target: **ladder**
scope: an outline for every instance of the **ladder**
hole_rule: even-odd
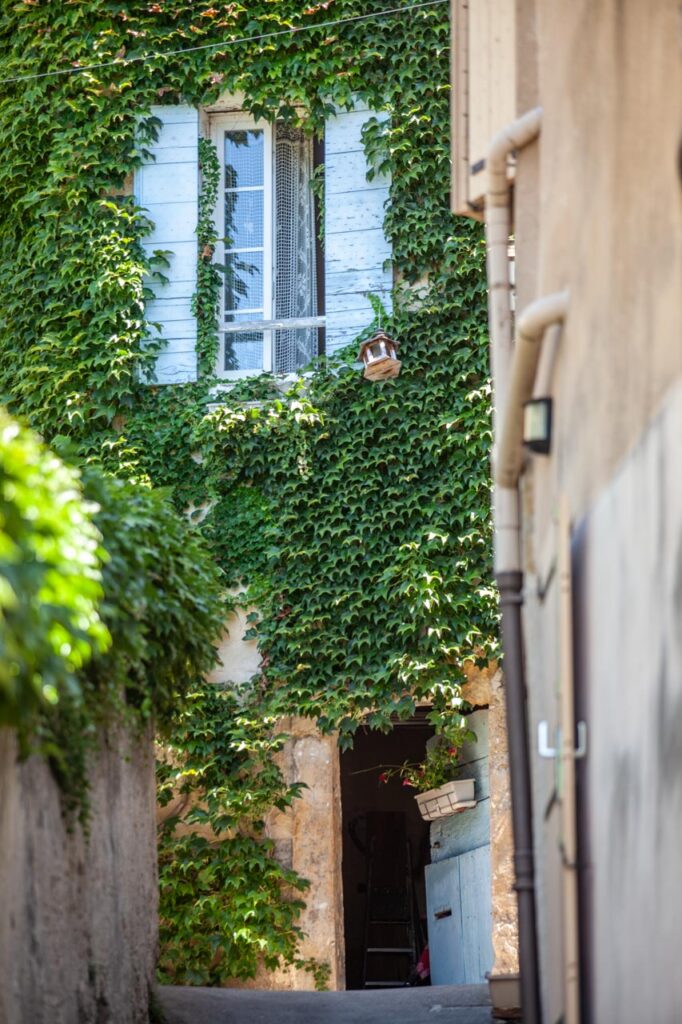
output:
[[[388,834],[380,837],[376,835],[370,839],[367,864],[367,892],[364,952],[363,985],[365,989],[391,988],[407,985],[417,961],[415,904],[412,875],[411,849],[402,829],[402,841],[393,845],[391,840],[399,837]]]

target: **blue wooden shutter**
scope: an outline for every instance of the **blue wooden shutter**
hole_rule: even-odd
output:
[[[392,270],[385,268],[386,261],[391,259],[391,249],[383,231],[384,207],[388,198],[390,181],[385,177],[376,177],[370,182],[366,178],[367,166],[361,138],[362,127],[373,114],[367,107],[357,104],[352,112],[341,111],[326,121],[325,136],[325,269],[326,343],[327,353],[349,344],[372,320],[374,315],[368,298],[368,292],[379,294],[386,308],[390,309],[392,282]]]
[[[154,159],[136,172],[135,195],[140,205],[146,209],[155,225],[154,233],[144,240],[144,249],[151,251],[155,249],[171,250],[170,268],[164,271],[169,283],[152,285],[156,297],[147,306],[147,319],[159,323],[166,346],[159,355],[156,366],[156,382],[160,384],[196,381],[196,321],[191,311],[191,300],[196,288],[198,197],[198,110],[185,105],[152,107],[152,113],[163,122],[158,139],[151,149]]]

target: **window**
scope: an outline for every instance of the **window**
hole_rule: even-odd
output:
[[[284,125],[257,123],[245,114],[217,114],[211,117],[211,134],[221,161],[221,184],[217,215],[219,242],[217,260],[225,266],[225,277],[221,303],[219,376],[238,377],[261,371],[288,373],[302,368],[318,353],[320,327],[324,324],[318,305],[315,201],[311,185],[313,169],[313,146],[301,131]]]

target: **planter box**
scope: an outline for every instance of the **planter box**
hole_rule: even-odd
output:
[[[462,779],[449,782],[438,788],[415,796],[423,819],[429,821],[448,816],[475,806],[474,791],[475,784],[473,779]]]
[[[516,974],[496,975],[489,972],[486,976],[488,980],[490,994],[493,1007],[493,1018],[498,1019],[518,1021],[522,1020],[521,1007],[520,976]]]

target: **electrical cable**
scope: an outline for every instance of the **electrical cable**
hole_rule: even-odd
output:
[[[15,83],[65,75],[74,75],[110,67],[123,67],[136,63],[143,63],[149,60],[182,55],[205,50],[218,50],[245,43],[254,43],[287,35],[294,36],[301,32],[326,29],[342,25],[387,17],[445,4],[450,0],[420,0],[407,6],[397,7],[376,12],[313,24],[298,26],[257,35],[240,37],[213,44],[204,44],[171,51],[157,51],[127,58],[123,57],[108,62],[58,69],[51,71],[0,79],[0,85]]]

